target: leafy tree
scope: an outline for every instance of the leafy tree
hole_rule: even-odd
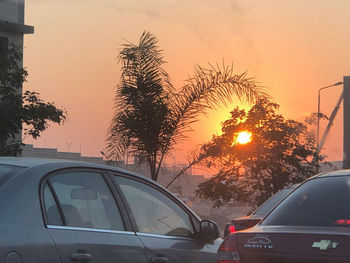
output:
[[[64,111],[55,107],[53,103],[48,102],[44,102],[36,92],[26,91],[22,94],[22,85],[28,74],[26,70],[21,65],[22,54],[13,45],[9,50],[0,54],[0,156],[4,156],[9,155],[16,156],[20,155],[23,144],[19,138],[21,135],[24,123],[24,134],[32,137],[35,139],[39,137],[41,132],[45,130],[49,127],[49,122],[61,124],[66,119]]]
[[[216,168],[218,172],[215,176],[199,185],[197,195],[214,201],[216,206],[220,206],[224,202],[234,198],[239,201],[259,205],[271,196],[288,185],[298,183],[315,174],[317,165],[314,158],[316,154],[315,139],[307,130],[306,124],[286,119],[276,112],[279,105],[266,99],[261,99],[248,111],[235,108],[231,113],[231,118],[222,123],[222,135],[213,137],[210,143],[202,145],[201,154],[206,155],[205,162],[207,166]],[[246,144],[241,144],[236,141],[238,135],[242,130],[252,133],[251,142]]]
[[[174,147],[174,145],[185,138],[185,133],[191,130],[191,124],[197,121],[200,115],[222,103],[230,102],[234,96],[251,102],[258,97],[267,95],[244,73],[240,75],[234,75],[232,67],[219,66],[208,69],[197,66],[194,75],[188,79],[183,87],[178,91],[172,86],[169,76],[163,67],[165,62],[161,51],[157,45],[157,40],[150,32],[144,32],[137,45],[129,43],[125,44],[119,55],[119,61],[122,65],[121,79],[115,95],[115,113],[109,131],[106,150],[109,160],[120,160],[128,153],[138,157],[142,160],[148,162],[152,179],[157,181],[158,175],[166,157]]]

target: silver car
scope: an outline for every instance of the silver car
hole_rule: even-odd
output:
[[[125,170],[97,164],[59,160],[0,157],[0,262],[42,262],[59,263],[76,262],[122,263],[143,263],[147,262],[158,263],[192,262],[215,263],[216,253],[221,241],[217,224],[207,220],[201,221],[191,210],[164,188],[148,179]]]

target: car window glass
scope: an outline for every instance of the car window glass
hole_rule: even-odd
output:
[[[325,178],[319,178],[308,181],[299,187],[280,203],[276,209],[263,221],[262,225],[281,225],[304,226],[345,226],[350,227],[350,177],[327,177]]]
[[[114,230],[124,230],[124,225],[117,206],[114,199],[103,178],[100,174],[92,172],[70,172],[57,175],[50,178],[49,180],[56,194],[65,218],[67,226]]]
[[[273,207],[285,197],[292,189],[286,188],[279,191],[279,192],[274,195],[260,206],[253,214],[259,216],[264,217],[267,213],[271,211]]]
[[[58,209],[51,191],[47,184],[44,185],[43,196],[44,204],[46,215],[47,224],[52,225],[63,225],[62,219]]]
[[[115,179],[119,185],[128,203],[131,210],[139,232],[163,235],[171,236],[190,237],[194,232],[193,227],[189,216],[181,207],[168,197],[154,188],[148,185],[135,180],[131,180],[123,177],[119,177],[115,176]]]

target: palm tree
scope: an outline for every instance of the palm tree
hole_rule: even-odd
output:
[[[210,66],[209,70],[196,65],[194,75],[188,79],[183,87],[177,92],[172,85],[169,76],[162,66],[165,62],[162,53],[157,44],[158,40],[149,32],[144,32],[137,45],[127,42],[119,54],[118,60],[122,65],[122,71],[120,84],[117,88],[115,96],[115,113],[108,132],[106,151],[109,160],[119,160],[124,158],[126,153],[139,157],[149,164],[152,180],[157,181],[159,172],[166,156],[170,154],[176,144],[183,140],[187,132],[191,130],[191,124],[197,121],[200,115],[216,107],[231,101],[235,97],[248,102],[253,102],[258,98],[267,96],[263,89],[257,86],[253,80],[247,77],[245,73],[239,75],[233,74],[233,66]]]

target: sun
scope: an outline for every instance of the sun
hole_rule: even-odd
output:
[[[251,132],[243,131],[241,132],[239,132],[237,136],[236,142],[240,144],[246,144],[252,141],[252,134]]]

